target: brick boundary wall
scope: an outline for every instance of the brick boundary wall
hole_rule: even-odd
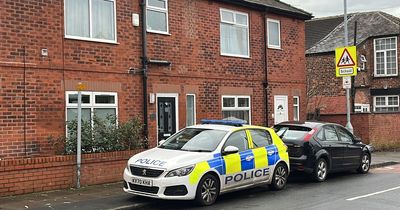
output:
[[[6,196],[15,195],[52,190],[71,188],[76,186],[76,155],[59,155],[61,156],[38,157],[19,159],[10,159],[0,160],[0,196]],[[86,154],[82,154],[81,179],[81,186],[108,183],[114,182],[122,180],[123,171],[129,158],[133,155],[144,150],[131,150],[127,151],[121,151],[104,153]]]
[[[360,113],[351,115],[351,120],[354,130],[355,135],[361,137],[364,143],[370,144],[374,146],[376,150],[391,150],[400,149],[400,113]],[[333,114],[331,115],[321,115],[320,118],[321,121],[337,123],[346,126],[346,114]]]

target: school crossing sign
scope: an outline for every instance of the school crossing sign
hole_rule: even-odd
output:
[[[336,71],[336,77],[356,76],[357,74],[357,67],[356,50],[356,46],[347,46],[349,47],[336,48],[335,53],[336,57],[335,61]]]

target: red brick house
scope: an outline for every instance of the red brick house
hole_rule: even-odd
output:
[[[122,121],[138,115],[145,121],[150,147],[157,145],[157,141],[167,137],[183,127],[196,123],[205,118],[218,119],[232,117],[246,120],[251,124],[272,126],[275,122],[291,119],[305,119],[306,100],[305,67],[305,42],[304,21],[312,17],[309,13],[275,0],[142,0],[138,1],[118,0],[97,1],[89,0],[23,1],[4,0],[0,4],[0,159],[24,158],[38,156],[48,156],[55,153],[46,139],[49,135],[65,135],[66,121],[76,117],[76,85],[81,81],[87,87],[83,94],[83,119],[91,119],[94,114],[101,116],[114,113]],[[146,15],[146,32],[142,34],[144,11]]]
[[[400,59],[399,52],[400,18],[381,12],[362,12],[348,15],[349,46],[355,44],[357,48],[358,73],[353,84],[351,101],[354,105],[353,113],[371,113],[364,116],[355,115],[353,124],[357,134],[363,136],[366,141],[378,143],[379,142],[400,143],[400,133],[398,133],[399,106],[400,86],[399,71]],[[306,22],[306,41],[307,49],[306,53],[308,82],[308,93],[310,97],[308,105],[308,112],[313,112],[318,108],[323,119],[344,122],[346,110],[346,97],[341,78],[335,78],[335,48],[343,46],[344,34],[343,16],[316,18]],[[391,130],[391,135],[386,131]]]
[[[157,134],[168,136],[184,126],[195,123],[204,118],[220,118],[231,117],[242,118],[252,124],[274,124],[274,97],[284,102],[284,118],[293,118],[293,97],[298,97],[295,105],[304,110],[305,89],[304,58],[302,54],[304,43],[304,20],[310,18],[310,14],[277,1],[165,1],[147,1],[147,45],[148,85],[147,89],[148,125],[151,146],[156,145]],[[28,1],[22,4],[12,1],[2,1],[0,7],[2,11],[0,26],[2,43],[0,48],[1,86],[1,131],[0,158],[21,157],[37,154],[45,154],[52,150],[44,141],[49,134],[64,134],[66,120],[73,117],[76,110],[74,94],[76,84],[80,81],[86,84],[87,90],[84,94],[84,105],[83,118],[90,119],[91,114],[117,114],[123,121],[136,114],[141,116],[143,112],[143,90],[141,68],[142,45],[141,36],[141,26],[132,26],[133,14],[141,14],[139,2],[120,0],[107,1],[98,4],[87,1],[62,0],[51,2]],[[161,123],[160,116],[168,113],[172,120]],[[164,104],[174,107],[171,112],[166,113]],[[296,118],[304,118],[301,111],[296,110]],[[264,28],[267,23],[271,28],[266,36]],[[269,46],[265,50],[266,39]],[[165,128],[165,133],[159,132]]]

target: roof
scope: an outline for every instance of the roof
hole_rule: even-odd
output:
[[[344,19],[343,14],[339,16],[334,16],[330,17],[318,18],[306,21],[306,54],[311,54],[333,52],[338,47],[342,47],[344,44]],[[353,13],[348,15],[348,24],[349,46],[353,45],[354,39],[353,41],[354,34],[355,22],[357,22],[357,45],[372,37],[395,35],[400,34],[400,18],[391,15],[380,11],[375,11],[373,12],[367,12]]]
[[[282,2],[278,0],[244,0],[244,1],[252,3],[254,3],[265,6],[268,8],[266,9],[274,10],[278,11],[291,13],[301,15],[299,16],[304,16],[304,19],[308,19],[312,18],[312,14],[301,9],[295,7],[289,4]]]
[[[261,10],[265,10],[268,12],[270,12],[287,16],[294,17],[299,19],[308,20],[312,18],[312,14],[301,9],[295,7],[289,4],[282,2],[278,0],[221,0],[219,1],[223,1],[235,4],[244,5],[250,5],[256,8]]]

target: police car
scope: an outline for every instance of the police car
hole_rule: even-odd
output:
[[[132,156],[129,160],[123,174],[125,192],[137,195],[163,199],[190,200],[195,200],[201,205],[210,205],[215,202],[219,194],[262,184],[269,184],[273,189],[278,190],[285,188],[289,169],[289,161],[287,147],[272,129],[256,126],[244,125],[245,121],[207,120],[202,120],[202,124],[184,128],[163,142],[157,147]]]

